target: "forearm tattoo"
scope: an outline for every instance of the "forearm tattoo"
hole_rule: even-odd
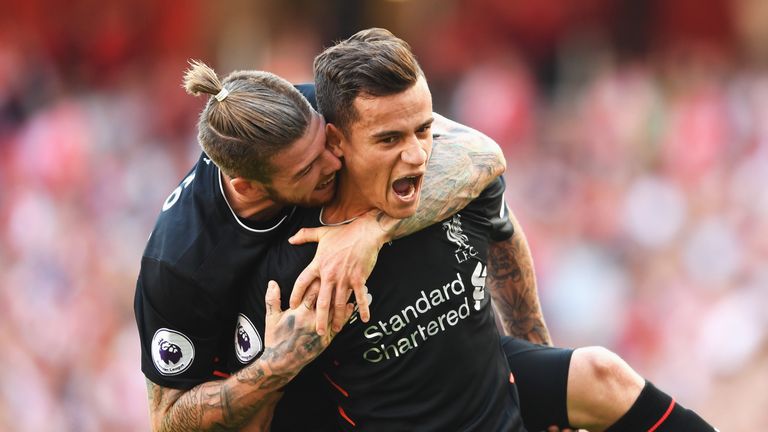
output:
[[[433,137],[434,147],[423,183],[419,207],[415,215],[398,221],[391,227],[381,226],[390,232],[392,238],[399,238],[413,233],[455,214],[481,193],[484,188],[504,171],[504,162],[498,146],[487,138],[468,128],[455,124],[444,133]],[[379,218],[387,218],[382,214]]]
[[[165,432],[190,431],[229,431],[248,426],[248,430],[268,430],[271,423],[274,408],[282,395],[282,389],[306,364],[322,352],[336,333],[330,332],[325,340],[315,332],[314,325],[296,328],[294,317],[289,315],[276,330],[277,339],[282,341],[272,347],[267,347],[261,357],[226,380],[209,381],[186,391],[162,387],[146,380],[151,413],[161,418],[158,430]]]
[[[495,308],[499,315],[505,334],[535,343],[547,345],[553,345],[540,307],[532,258],[524,235],[519,226],[515,222],[515,233],[509,240],[493,243],[489,246],[486,285],[493,299]]]

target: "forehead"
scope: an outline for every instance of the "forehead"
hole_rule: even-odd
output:
[[[294,175],[299,172],[314,160],[325,149],[325,123],[322,117],[318,113],[313,110],[311,120],[303,136],[285,149],[278,152],[272,157],[270,162],[275,172],[274,177],[289,177]]]
[[[358,114],[358,120],[351,125],[350,129],[374,133],[378,130],[400,130],[412,128],[426,121],[432,114],[432,98],[425,77],[421,77],[411,88],[393,95],[381,96],[360,95],[356,97],[353,104]]]

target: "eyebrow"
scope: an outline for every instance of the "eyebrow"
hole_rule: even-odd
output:
[[[372,135],[372,138],[376,139],[388,137],[390,136],[401,135],[403,131],[395,130],[387,130],[379,132]],[[434,122],[434,118],[430,118],[430,119],[419,125],[417,129],[420,129],[426,126],[430,125]]]
[[[300,178],[303,173],[304,173],[318,160],[319,156],[315,158],[312,161],[305,165],[298,171],[294,174],[293,178],[296,179]]]

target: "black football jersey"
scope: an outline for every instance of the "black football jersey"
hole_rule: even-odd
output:
[[[290,206],[272,220],[260,223],[238,218],[226,201],[219,168],[203,153],[194,167],[166,199],[143,254],[135,292],[134,309],[142,347],[142,371],[148,379],[162,386],[185,389],[207,381],[228,376],[232,371],[226,364],[233,350],[244,362],[251,359],[262,350],[262,336],[237,314],[236,305],[243,289],[252,287],[256,280],[253,269],[295,209]],[[314,84],[303,84],[295,87],[316,107]]]
[[[337,429],[383,431],[405,430],[442,431],[523,431],[517,400],[509,383],[510,371],[502,351],[488,293],[485,288],[486,258],[489,241],[502,239],[512,234],[503,203],[503,184],[501,180],[495,182],[463,210],[451,217],[410,236],[394,241],[382,248],[376,266],[367,283],[372,298],[370,322],[364,323],[355,315],[321,356],[298,376],[311,382],[323,381],[326,394],[333,398]],[[294,280],[314,255],[315,245],[290,246],[287,242],[276,242],[260,263],[257,273],[266,279],[256,285],[263,287],[270,278],[279,282],[284,303],[288,300]],[[264,288],[247,292],[241,313],[263,333]],[[288,235],[303,227],[320,226],[320,209],[300,209],[289,222]],[[283,412],[301,412],[301,406],[287,407],[282,407]]]
[[[148,379],[162,386],[183,389],[226,376],[230,371],[224,366],[227,354],[237,342],[236,328],[237,312],[235,305],[243,289],[254,285],[257,281],[252,270],[294,210],[293,206],[284,210],[278,217],[265,223],[255,224],[237,217],[225,199],[219,168],[203,153],[196,165],[165,201],[143,255],[135,293],[134,309],[142,347],[142,371]],[[260,351],[261,335],[252,334],[250,351]]]

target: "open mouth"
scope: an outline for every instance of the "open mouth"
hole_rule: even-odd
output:
[[[420,186],[423,175],[412,175],[403,177],[396,180],[392,183],[392,189],[396,196],[400,198],[401,200],[406,201],[412,200],[415,196]]]
[[[333,183],[334,179],[335,179],[335,175],[331,175],[328,179],[319,184],[315,189],[318,190],[322,190],[326,188]]]

